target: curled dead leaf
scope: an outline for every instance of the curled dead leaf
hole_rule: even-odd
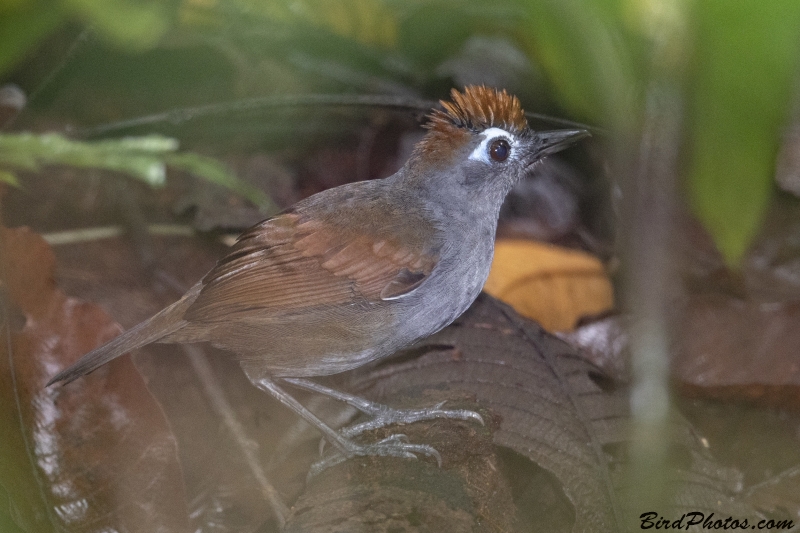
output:
[[[0,335],[0,450],[0,483],[9,497],[15,521],[26,531],[188,531],[188,514],[175,440],[163,415],[129,358],[122,358],[85,379],[67,387],[44,387],[53,373],[76,360],[87,351],[118,334],[120,329],[100,307],[68,297],[56,287],[53,278],[56,259],[42,238],[26,228],[10,229],[0,228],[0,272],[9,302],[0,302],[25,317],[17,328],[4,323]]]
[[[610,310],[614,306],[613,289],[608,275],[600,260],[585,252],[524,240],[510,240],[501,240],[496,243],[494,260],[484,291],[510,304],[521,314],[538,322],[549,331],[563,331],[573,329],[580,318]]]

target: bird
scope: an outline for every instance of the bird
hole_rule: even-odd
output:
[[[341,373],[388,356],[446,327],[464,312],[478,296],[490,271],[499,211],[507,194],[539,161],[589,135],[582,129],[535,131],[530,128],[518,98],[504,91],[484,86],[468,86],[461,92],[453,88],[450,101],[440,101],[441,108],[432,110],[424,127],[428,130],[401,169],[387,178],[350,183],[317,193],[246,230],[223,258],[176,302],[84,356],[52,378],[47,385],[69,383],[124,354],[152,343],[208,343],[237,359],[249,380],[317,428],[343,458],[372,455],[416,458],[418,453],[441,458],[433,447],[406,442],[403,435],[393,435],[375,443],[364,444],[353,438],[366,429],[438,417],[482,421],[474,411],[442,409],[442,405],[414,410],[393,409],[317,384],[312,378]],[[284,389],[285,385],[306,389],[349,403],[372,418],[367,422],[339,431],[330,428]]]

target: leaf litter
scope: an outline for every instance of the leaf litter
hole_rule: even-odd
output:
[[[119,327],[96,305],[68,297],[54,285],[55,258],[46,243],[29,229],[2,230],[0,242],[6,307],[24,316],[24,322],[12,328],[11,321],[5,321],[0,356],[0,423],[4,454],[0,455],[0,478],[8,495],[16,523],[27,531],[189,531],[188,511],[175,438],[157,402],[151,396],[129,358],[123,358],[72,387],[43,387],[54,371],[73,362],[85,352],[120,333]]]

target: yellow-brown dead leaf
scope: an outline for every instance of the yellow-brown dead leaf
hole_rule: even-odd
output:
[[[531,241],[509,239],[496,242],[494,260],[484,291],[510,304],[521,314],[537,321],[548,331],[573,330],[579,317],[600,313],[613,307],[613,289],[605,267],[597,258],[584,252]]]

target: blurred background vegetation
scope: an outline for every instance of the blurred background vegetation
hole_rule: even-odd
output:
[[[478,83],[504,88],[520,97],[526,110],[589,124],[596,134],[577,165],[590,181],[601,182],[603,210],[613,203],[621,232],[638,233],[622,263],[641,278],[628,284],[636,295],[623,308],[660,324],[633,341],[634,356],[653,354],[649,369],[634,375],[652,398],[668,388],[663,308],[671,305],[669,289],[654,286],[670,277],[655,264],[670,259],[663,223],[670,223],[669,216],[641,224],[643,215],[660,213],[659,206],[685,203],[710,235],[731,271],[742,267],[757,233],[771,230],[763,225],[774,198],[800,195],[800,2],[789,0],[498,0],[0,0],[0,181],[52,207],[67,205],[45,195],[69,195],[69,184],[35,197],[43,188],[32,180],[43,167],[79,170],[64,183],[74,183],[97,169],[130,175],[156,187],[183,171],[233,190],[260,217],[315,191],[349,180],[386,175],[386,160],[403,157],[404,133],[415,129],[396,115],[349,108],[362,95],[390,95],[417,111],[448,95],[450,88]],[[800,295],[797,229],[764,254],[786,271],[770,267],[769,284],[782,275]],[[310,155],[309,147],[335,146],[344,139],[354,144],[392,147],[365,166],[352,151]],[[56,222],[71,227],[109,222],[93,206],[89,215],[72,214]],[[644,454],[655,453],[660,428],[643,424],[638,441]],[[616,255],[614,237],[599,232],[603,260]],[[308,105],[314,95],[333,95],[341,105]],[[270,178],[262,182],[245,179],[251,163]],[[288,178],[275,168],[290,159],[300,169]],[[742,326],[718,327],[720,338],[733,339]],[[243,220],[194,224],[242,229]],[[210,202],[229,212],[239,205],[213,197]],[[775,350],[774,337],[765,334],[764,349],[753,354]],[[17,207],[15,223],[27,223],[27,209]],[[278,164],[251,155],[278,152]],[[558,122],[534,121],[536,129],[560,127]],[[709,352],[705,344],[691,355],[701,361]],[[210,200],[171,198],[176,205]],[[710,275],[702,281],[704,289],[719,280]],[[40,231],[61,230],[64,226],[35,227]],[[316,180],[303,176],[315,165]],[[737,310],[740,292],[730,291]]]
[[[78,128],[170,109],[178,110],[201,104],[271,95],[314,93],[356,94],[371,93],[440,97],[449,86],[478,82],[505,87],[541,112],[558,114],[608,128],[617,135],[631,135],[641,125],[646,88],[654,79],[667,80],[679,89],[683,153],[681,172],[690,203],[715,238],[726,258],[735,265],[757,229],[773,189],[776,153],[796,106],[800,3],[782,0],[773,2],[709,0],[511,0],[490,3],[466,0],[176,0],[171,2],[139,0],[1,0],[0,5],[0,78],[21,88],[28,101],[26,111],[5,129],[27,126],[24,116],[45,108]],[[330,123],[323,129],[307,116],[292,123],[254,120],[251,112],[245,125],[232,110],[226,119],[192,125],[191,134],[214,140],[246,136],[268,145],[296,143],[332,130]],[[0,146],[3,180],[10,180],[28,145]]]

